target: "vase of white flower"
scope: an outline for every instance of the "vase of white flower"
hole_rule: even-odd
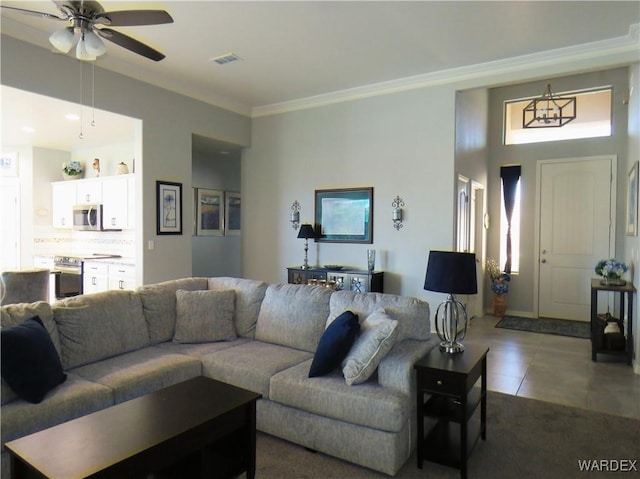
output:
[[[63,179],[68,180],[78,179],[81,178],[83,171],[83,164],[79,161],[72,161],[63,163]]]

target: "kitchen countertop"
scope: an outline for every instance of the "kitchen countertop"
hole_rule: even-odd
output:
[[[82,262],[93,262],[100,263],[124,265],[135,266],[136,264],[135,258],[127,257],[111,257],[107,258],[85,258]]]

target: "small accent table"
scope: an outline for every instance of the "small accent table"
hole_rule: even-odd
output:
[[[620,286],[608,285],[601,284],[599,279],[592,279],[591,286],[591,332],[592,360],[596,362],[598,353],[626,356],[626,361],[628,365],[632,365],[634,348],[633,331],[633,296],[636,290],[632,283],[628,282],[624,285]],[[625,337],[625,345],[624,349],[617,350],[608,348],[602,343],[601,338],[595,336],[601,333],[598,316],[598,291],[604,291],[619,294],[619,309],[621,317],[624,313],[625,309],[625,293],[627,297],[627,313],[626,332],[622,331]]]
[[[465,345],[465,352],[453,354],[444,353],[436,347],[414,365],[417,373],[417,468],[422,469],[423,459],[460,469],[461,479],[467,479],[467,462],[473,448],[479,438],[486,439],[487,355],[489,348],[481,346]],[[425,431],[425,422],[433,423],[429,429]],[[476,412],[480,405],[480,419],[478,422]]]

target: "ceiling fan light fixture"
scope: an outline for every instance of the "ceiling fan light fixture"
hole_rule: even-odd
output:
[[[81,38],[77,45],[76,50],[76,59],[84,61],[92,61],[96,60],[96,56],[90,53],[87,48],[87,43],[85,39],[85,35],[84,32]]]
[[[53,33],[49,38],[50,43],[58,50],[64,53],[68,53],[71,49],[73,45],[74,41],[74,31],[73,27],[67,27]]]
[[[101,38],[97,34],[92,31],[88,31],[84,33],[83,38],[85,42],[85,46],[88,53],[96,57],[100,56],[106,53],[106,47]]]

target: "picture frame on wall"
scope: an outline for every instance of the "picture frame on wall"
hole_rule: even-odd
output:
[[[225,209],[224,200],[224,193],[219,190],[200,188],[195,188],[195,206],[196,204],[195,232],[196,236],[224,236],[224,213]]]
[[[360,188],[332,189],[315,190],[315,226],[318,242],[363,243],[373,243],[373,187],[364,187]]]
[[[225,192],[225,220],[224,224],[225,230],[225,235],[230,236],[240,236],[241,232],[241,194],[238,192]]]
[[[8,152],[0,154],[0,177],[16,177],[18,174],[18,152]]]
[[[638,170],[638,162],[636,161],[633,165],[629,173],[628,178],[627,203],[626,228],[626,234],[629,236],[637,236],[638,232],[638,189],[639,185]]]
[[[157,201],[157,235],[182,235],[182,184],[173,182],[161,181],[156,181]]]

